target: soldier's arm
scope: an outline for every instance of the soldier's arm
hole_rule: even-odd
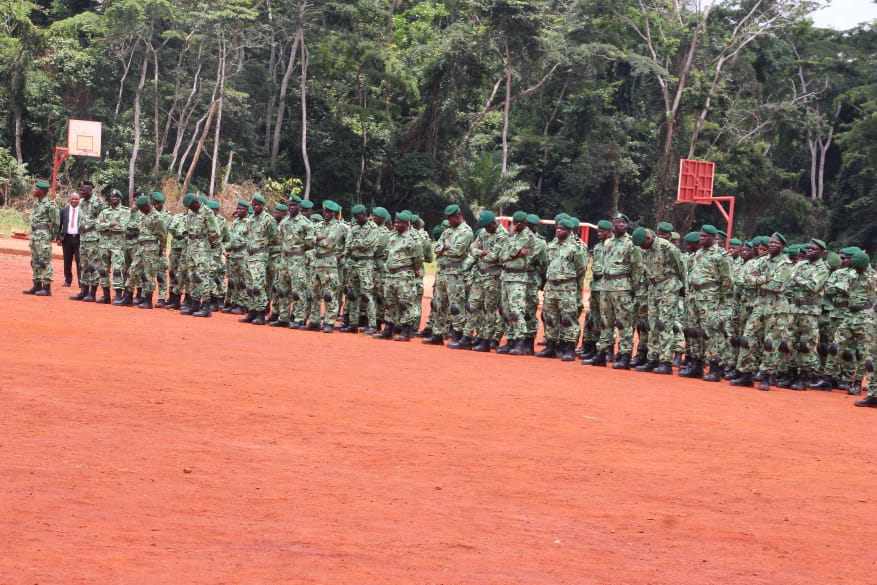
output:
[[[314,227],[312,223],[309,220],[304,226],[304,236],[303,240],[305,245],[305,249],[308,250],[313,249],[316,243],[316,235]]]
[[[449,242],[450,247],[445,250],[444,255],[448,257],[460,258],[462,259],[466,254],[472,239],[472,232],[468,230],[459,228],[454,232],[457,232],[452,242]]]
[[[685,268],[681,255],[681,251],[675,246],[671,246],[667,249],[669,250],[668,259],[668,266],[678,278],[680,282],[684,285],[686,277]]]
[[[635,291],[642,279],[642,272],[643,268],[642,263],[642,250],[637,246],[632,246],[630,257],[631,275],[632,289]]]

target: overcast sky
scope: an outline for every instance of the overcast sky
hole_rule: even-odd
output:
[[[850,29],[863,22],[874,22],[877,18],[877,4],[871,0],[831,0],[830,5],[810,15],[816,27],[844,30]]]

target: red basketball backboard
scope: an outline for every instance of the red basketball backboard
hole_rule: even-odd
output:
[[[714,172],[715,163],[711,162],[681,159],[677,197],[677,203],[690,203],[711,205],[712,201]]]

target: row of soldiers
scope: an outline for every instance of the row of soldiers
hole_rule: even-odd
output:
[[[109,206],[93,195],[87,181],[81,188],[83,289],[71,299],[152,308],[155,288],[162,306],[202,318],[217,310],[243,315],[241,322],[311,330],[356,332],[405,341],[418,334],[428,344],[517,355],[535,355],[573,361],[577,352],[583,364],[666,374],[678,367],[680,376],[745,386],[831,389],[836,386],[857,394],[873,354],[875,278],[866,253],[854,248],[826,254],[826,244],[816,238],[804,246],[790,246],[782,234],[730,241],[725,252],[725,234],[709,225],[682,238],[665,222],[654,231],[638,227],[631,235],[625,214],[599,222],[593,251],[578,235],[579,221],[562,213],[555,218],[555,237],[549,242],[539,233],[540,217],[518,210],[507,230],[489,210],[480,214],[476,233],[465,223],[460,206],[450,205],[431,242],[418,216],[402,210],[392,219],[387,209],[354,206],[350,224],[340,218],[341,206],[327,199],[316,214],[312,202],[295,197],[268,210],[264,197],[238,201],[230,226],[219,213],[219,203],[189,193],[182,201],[187,211],[172,215],[164,211],[162,194],[140,195],[133,211],[122,205],[119,191],[110,192]],[[424,330],[419,331],[424,264],[436,261],[437,267],[430,314]],[[535,352],[541,290],[545,349]],[[586,271],[592,272],[589,308],[581,327]],[[34,225],[37,236],[44,199],[37,196]],[[37,268],[33,293],[40,294]]]

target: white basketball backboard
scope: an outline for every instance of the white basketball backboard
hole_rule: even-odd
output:
[[[68,128],[67,147],[70,155],[76,156],[101,157],[101,137],[102,123],[97,121],[75,120],[72,119],[68,121]]]

